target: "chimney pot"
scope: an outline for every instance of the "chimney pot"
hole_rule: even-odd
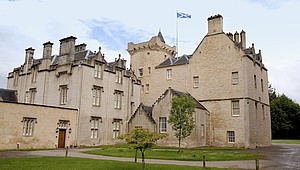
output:
[[[243,29],[240,34],[241,42],[241,46],[243,49],[246,48],[246,33]]]

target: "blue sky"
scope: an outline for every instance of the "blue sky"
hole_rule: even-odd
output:
[[[300,62],[299,52],[300,22],[299,17],[300,0],[283,0],[279,1],[271,0],[212,0],[208,1],[190,0],[186,1],[178,0],[154,0],[150,1],[132,0],[123,1],[113,0],[108,1],[100,0],[87,0],[83,1],[63,0],[0,0],[0,87],[5,89],[7,73],[24,62],[24,50],[29,47],[35,48],[35,58],[40,58],[42,54],[42,43],[49,41],[54,43],[53,54],[58,54],[59,39],[72,35],[77,37],[77,44],[86,43],[91,50],[96,51],[100,45],[107,61],[111,61],[118,57],[119,53],[129,61],[129,55],[126,50],[128,42],[138,43],[149,39],[161,30],[167,43],[172,46],[176,44],[176,10],[190,14],[192,19],[180,19],[178,23],[179,39],[179,55],[192,53],[200,42],[207,32],[207,17],[220,13],[224,19],[224,32],[246,31],[247,47],[254,43],[257,50],[262,49],[263,61],[269,72],[269,81],[278,93],[283,93],[300,103],[300,78],[299,74]]]

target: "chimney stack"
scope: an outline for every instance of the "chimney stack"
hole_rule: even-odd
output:
[[[207,19],[208,21],[208,35],[220,33],[224,32],[223,31],[223,18],[219,13],[218,15],[212,16]]]
[[[27,64],[31,66],[33,64],[33,60],[34,52],[35,49],[31,48],[33,47],[28,47],[30,48],[25,49],[25,64]]]
[[[240,43],[239,38],[239,33],[237,32],[235,32],[234,36],[234,40],[236,43]]]
[[[52,51],[52,49],[53,43],[52,43],[49,41],[43,44],[44,47],[43,48],[43,59],[51,59]]]
[[[59,55],[71,54],[73,53],[74,55],[75,51],[75,42],[77,38],[72,36],[64,38],[58,41],[60,41],[60,48]]]
[[[242,49],[245,49],[246,47],[246,33],[243,29],[240,34],[241,44]]]
[[[232,40],[233,40],[233,35],[230,31],[228,34],[227,32],[227,36]]]
[[[74,61],[75,47],[75,42],[77,38],[72,36],[68,37],[67,37],[60,40],[60,46],[59,55],[59,59],[58,63],[61,64],[69,63],[70,62]]]
[[[75,52],[85,51],[86,49],[87,44],[83,43],[82,44],[76,45],[75,48]]]

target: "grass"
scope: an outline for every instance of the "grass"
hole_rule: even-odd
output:
[[[285,144],[300,144],[300,139],[279,139],[281,140],[277,139],[276,140],[272,140],[272,143]]]
[[[145,155],[145,159],[156,159],[171,160],[194,161],[202,161],[204,154],[207,161],[218,161],[241,160],[252,160],[256,158],[260,158],[264,155],[256,153],[249,153],[244,149],[222,148],[217,148],[213,147],[213,148],[208,147],[200,148],[187,149],[183,149],[183,152],[178,153],[178,148],[164,148],[160,147],[146,150]],[[99,149],[90,151],[86,151],[85,153],[92,154],[108,156],[119,157],[123,157],[134,158],[135,153],[134,149],[127,146],[122,147],[120,146],[104,146]],[[138,157],[141,158],[140,152],[138,152]]]
[[[122,170],[134,170],[141,169],[141,163],[125,162],[116,161],[98,160],[82,158],[60,157],[30,157],[28,158],[0,158],[0,169],[11,170],[16,170],[20,169],[25,170],[34,170],[45,169],[49,170],[64,169],[74,169],[78,170],[85,169],[94,170],[92,169],[103,170],[109,170],[113,169]],[[147,164],[146,164],[146,170],[155,170],[159,169],[170,170],[202,170],[203,168],[201,167],[184,166],[172,165]],[[220,168],[204,168],[210,170],[217,169],[222,169]]]

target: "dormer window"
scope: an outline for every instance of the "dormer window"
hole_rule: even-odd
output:
[[[33,68],[35,69],[32,69],[32,83],[33,83],[37,81],[37,68]]]
[[[102,78],[102,64],[100,63],[95,63],[94,73],[94,77],[97,78]]]
[[[122,70],[118,70],[118,68],[116,71],[115,82],[121,84],[122,84]]]

